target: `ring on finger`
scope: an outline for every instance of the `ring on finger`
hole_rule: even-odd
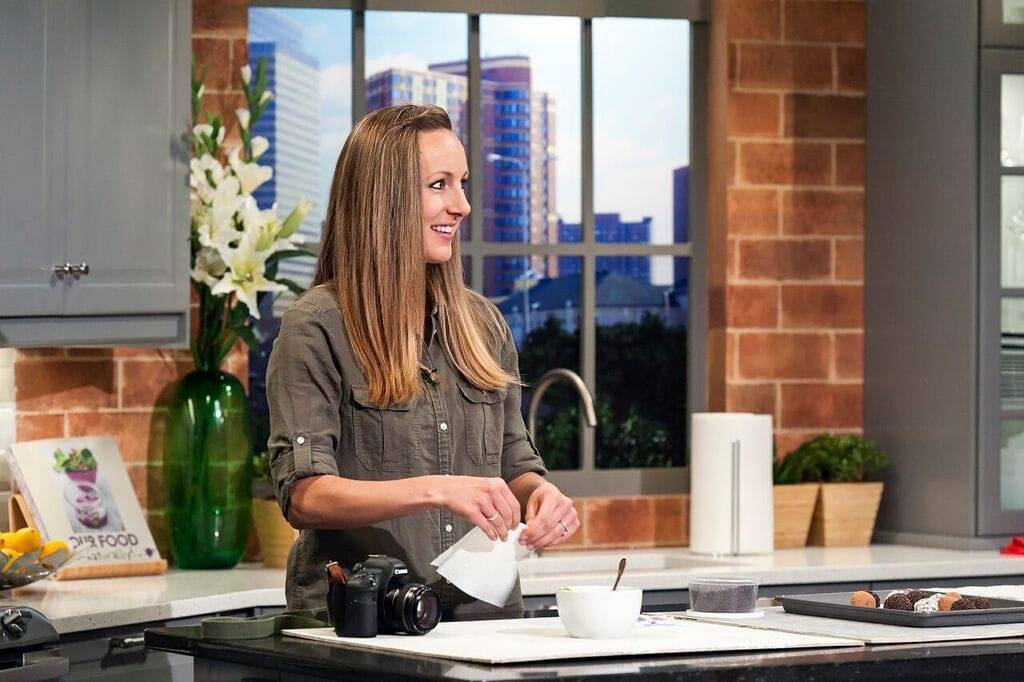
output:
[[[487,521],[492,523],[499,518],[500,515],[497,511],[493,516],[489,517],[486,518]]]
[[[563,537],[569,533],[569,529],[567,525],[561,520],[559,520],[558,523],[562,528],[563,529],[562,534]]]

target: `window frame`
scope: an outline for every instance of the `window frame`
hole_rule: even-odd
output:
[[[250,6],[301,9],[347,9],[352,11],[352,124],[366,112],[365,81],[365,11],[411,11],[465,13],[468,21],[468,121],[471,156],[469,163],[471,177],[483,178],[482,137],[480,22],[480,14],[574,16],[580,19],[581,43],[581,206],[582,242],[561,244],[538,244],[484,241],[483,211],[470,213],[471,236],[461,243],[462,255],[471,259],[471,282],[476,286],[484,281],[484,256],[576,256],[582,260],[579,324],[581,341],[579,374],[590,391],[596,395],[596,263],[598,256],[684,256],[690,258],[689,301],[687,327],[687,416],[707,408],[706,339],[708,322],[706,258],[692,257],[707,254],[706,184],[707,180],[708,24],[710,13],[708,0],[649,0],[643,3],[622,0],[414,0],[251,0]],[[680,19],[690,21],[690,109],[689,212],[690,242],[685,244],[633,244],[597,243],[596,238],[594,201],[593,56],[592,19],[607,17]],[[664,494],[677,494],[689,490],[689,467],[595,469],[595,430],[585,426],[580,419],[580,469],[550,471],[549,479],[570,496]],[[471,205],[483,206],[483,182],[470,183]]]

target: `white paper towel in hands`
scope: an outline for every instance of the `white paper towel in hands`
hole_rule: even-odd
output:
[[[518,543],[518,537],[526,525],[521,522],[518,527],[509,531],[507,541],[492,541],[480,528],[475,527],[451,547],[433,560],[431,564],[437,568],[437,572],[465,593],[475,598],[498,607],[504,606],[516,585],[519,575],[517,561],[529,555],[530,550]]]

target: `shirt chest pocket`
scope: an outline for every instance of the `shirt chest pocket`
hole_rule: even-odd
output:
[[[356,457],[364,468],[370,471],[393,472],[408,472],[413,470],[413,465],[421,446],[415,410],[411,409],[411,403],[382,409],[371,402],[366,389],[353,388],[351,403],[351,422]]]
[[[504,401],[508,390],[496,391],[488,391],[465,385],[458,384],[462,399],[466,432],[465,436],[468,453],[476,465],[492,464],[500,461],[504,432]]]

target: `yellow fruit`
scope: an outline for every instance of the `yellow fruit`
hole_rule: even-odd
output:
[[[5,538],[4,547],[14,549],[21,553],[25,553],[39,548],[41,544],[41,538],[39,532],[33,528],[25,527],[13,533],[13,537]]]
[[[39,563],[52,570],[57,568],[70,558],[71,552],[67,544],[61,540],[55,539],[46,543],[41,550],[39,557]]]
[[[59,550],[68,550],[68,545],[64,541],[57,539],[52,539],[43,545],[40,556],[42,559]]]

